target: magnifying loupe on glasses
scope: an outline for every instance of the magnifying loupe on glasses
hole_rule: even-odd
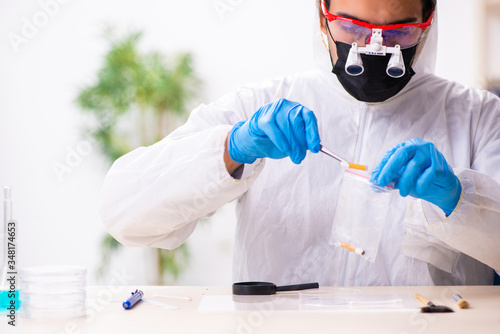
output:
[[[406,70],[400,46],[396,45],[393,47],[388,47],[383,44],[382,29],[373,29],[369,44],[364,47],[358,47],[357,43],[353,43],[348,56],[345,67],[345,71],[352,76],[356,76],[361,75],[364,71],[363,62],[361,58],[361,54],[380,56],[384,56],[389,53],[392,54],[386,69],[386,74],[393,78],[400,78],[405,74]]]

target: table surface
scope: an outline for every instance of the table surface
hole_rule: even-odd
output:
[[[0,333],[72,334],[91,333],[191,333],[242,334],[267,333],[356,333],[396,333],[400,334],[421,333],[500,333],[500,286],[406,287],[354,287],[363,295],[404,295],[413,296],[418,292],[437,304],[451,307],[455,313],[428,314],[420,313],[418,309],[408,310],[395,310],[379,309],[355,310],[319,308],[313,310],[283,306],[282,300],[287,300],[290,305],[301,305],[299,292],[289,292],[267,297],[266,303],[254,303],[249,299],[231,296],[231,287],[171,286],[148,286],[142,287],[120,286],[92,286],[87,288],[87,316],[82,318],[44,321],[24,318],[16,314],[16,327],[9,326],[5,314],[0,314]],[[145,293],[145,298],[176,306],[178,310],[168,310],[152,303],[142,302],[130,310],[124,310],[121,304],[136,287]],[[221,309],[217,311],[199,309],[200,303],[207,305],[206,301],[218,299],[228,301],[225,306],[233,306],[235,310]],[[459,292],[470,304],[470,309],[459,309],[451,296]],[[192,297],[191,301],[186,300],[154,297],[154,294]],[[334,288],[322,288],[317,293],[330,293]]]

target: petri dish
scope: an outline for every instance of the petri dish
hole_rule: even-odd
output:
[[[20,280],[20,290],[21,310],[20,314],[22,317],[36,319],[60,319],[67,318],[82,317],[86,315],[86,268],[78,266],[47,266],[43,267],[36,267],[24,268],[19,270]]]
[[[84,289],[80,291],[75,291],[55,294],[53,293],[27,293],[23,291],[22,292],[20,297],[23,307],[36,307],[40,306],[47,307],[68,307],[77,304],[81,303],[85,303],[86,297],[86,293]]]
[[[40,320],[52,320],[59,319],[78,318],[86,316],[86,310],[85,305],[78,305],[78,306],[62,308],[46,308],[28,307],[30,308],[21,307],[20,312],[21,317],[26,318]]]

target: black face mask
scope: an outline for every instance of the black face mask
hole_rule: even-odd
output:
[[[400,78],[392,78],[386,73],[386,69],[391,56],[391,53],[384,56],[366,55],[362,54],[361,57],[365,71],[360,76],[352,76],[345,72],[345,65],[352,45],[340,42],[335,42],[337,50],[338,59],[333,68],[332,72],[337,75],[339,81],[347,92],[359,101],[368,102],[382,102],[394,96],[398,93],[407,85],[411,78],[415,73],[411,67],[416,53],[417,46],[402,50],[403,59],[406,69],[405,74]]]

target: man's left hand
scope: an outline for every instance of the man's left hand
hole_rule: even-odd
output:
[[[448,215],[452,213],[457,205],[460,198],[461,190],[461,185],[458,179],[442,154],[435,148],[434,144],[418,138],[414,138],[406,142],[397,145],[385,154],[381,161],[372,173],[371,182],[382,187],[387,185],[393,183],[403,197],[408,195],[425,200],[438,206]]]

